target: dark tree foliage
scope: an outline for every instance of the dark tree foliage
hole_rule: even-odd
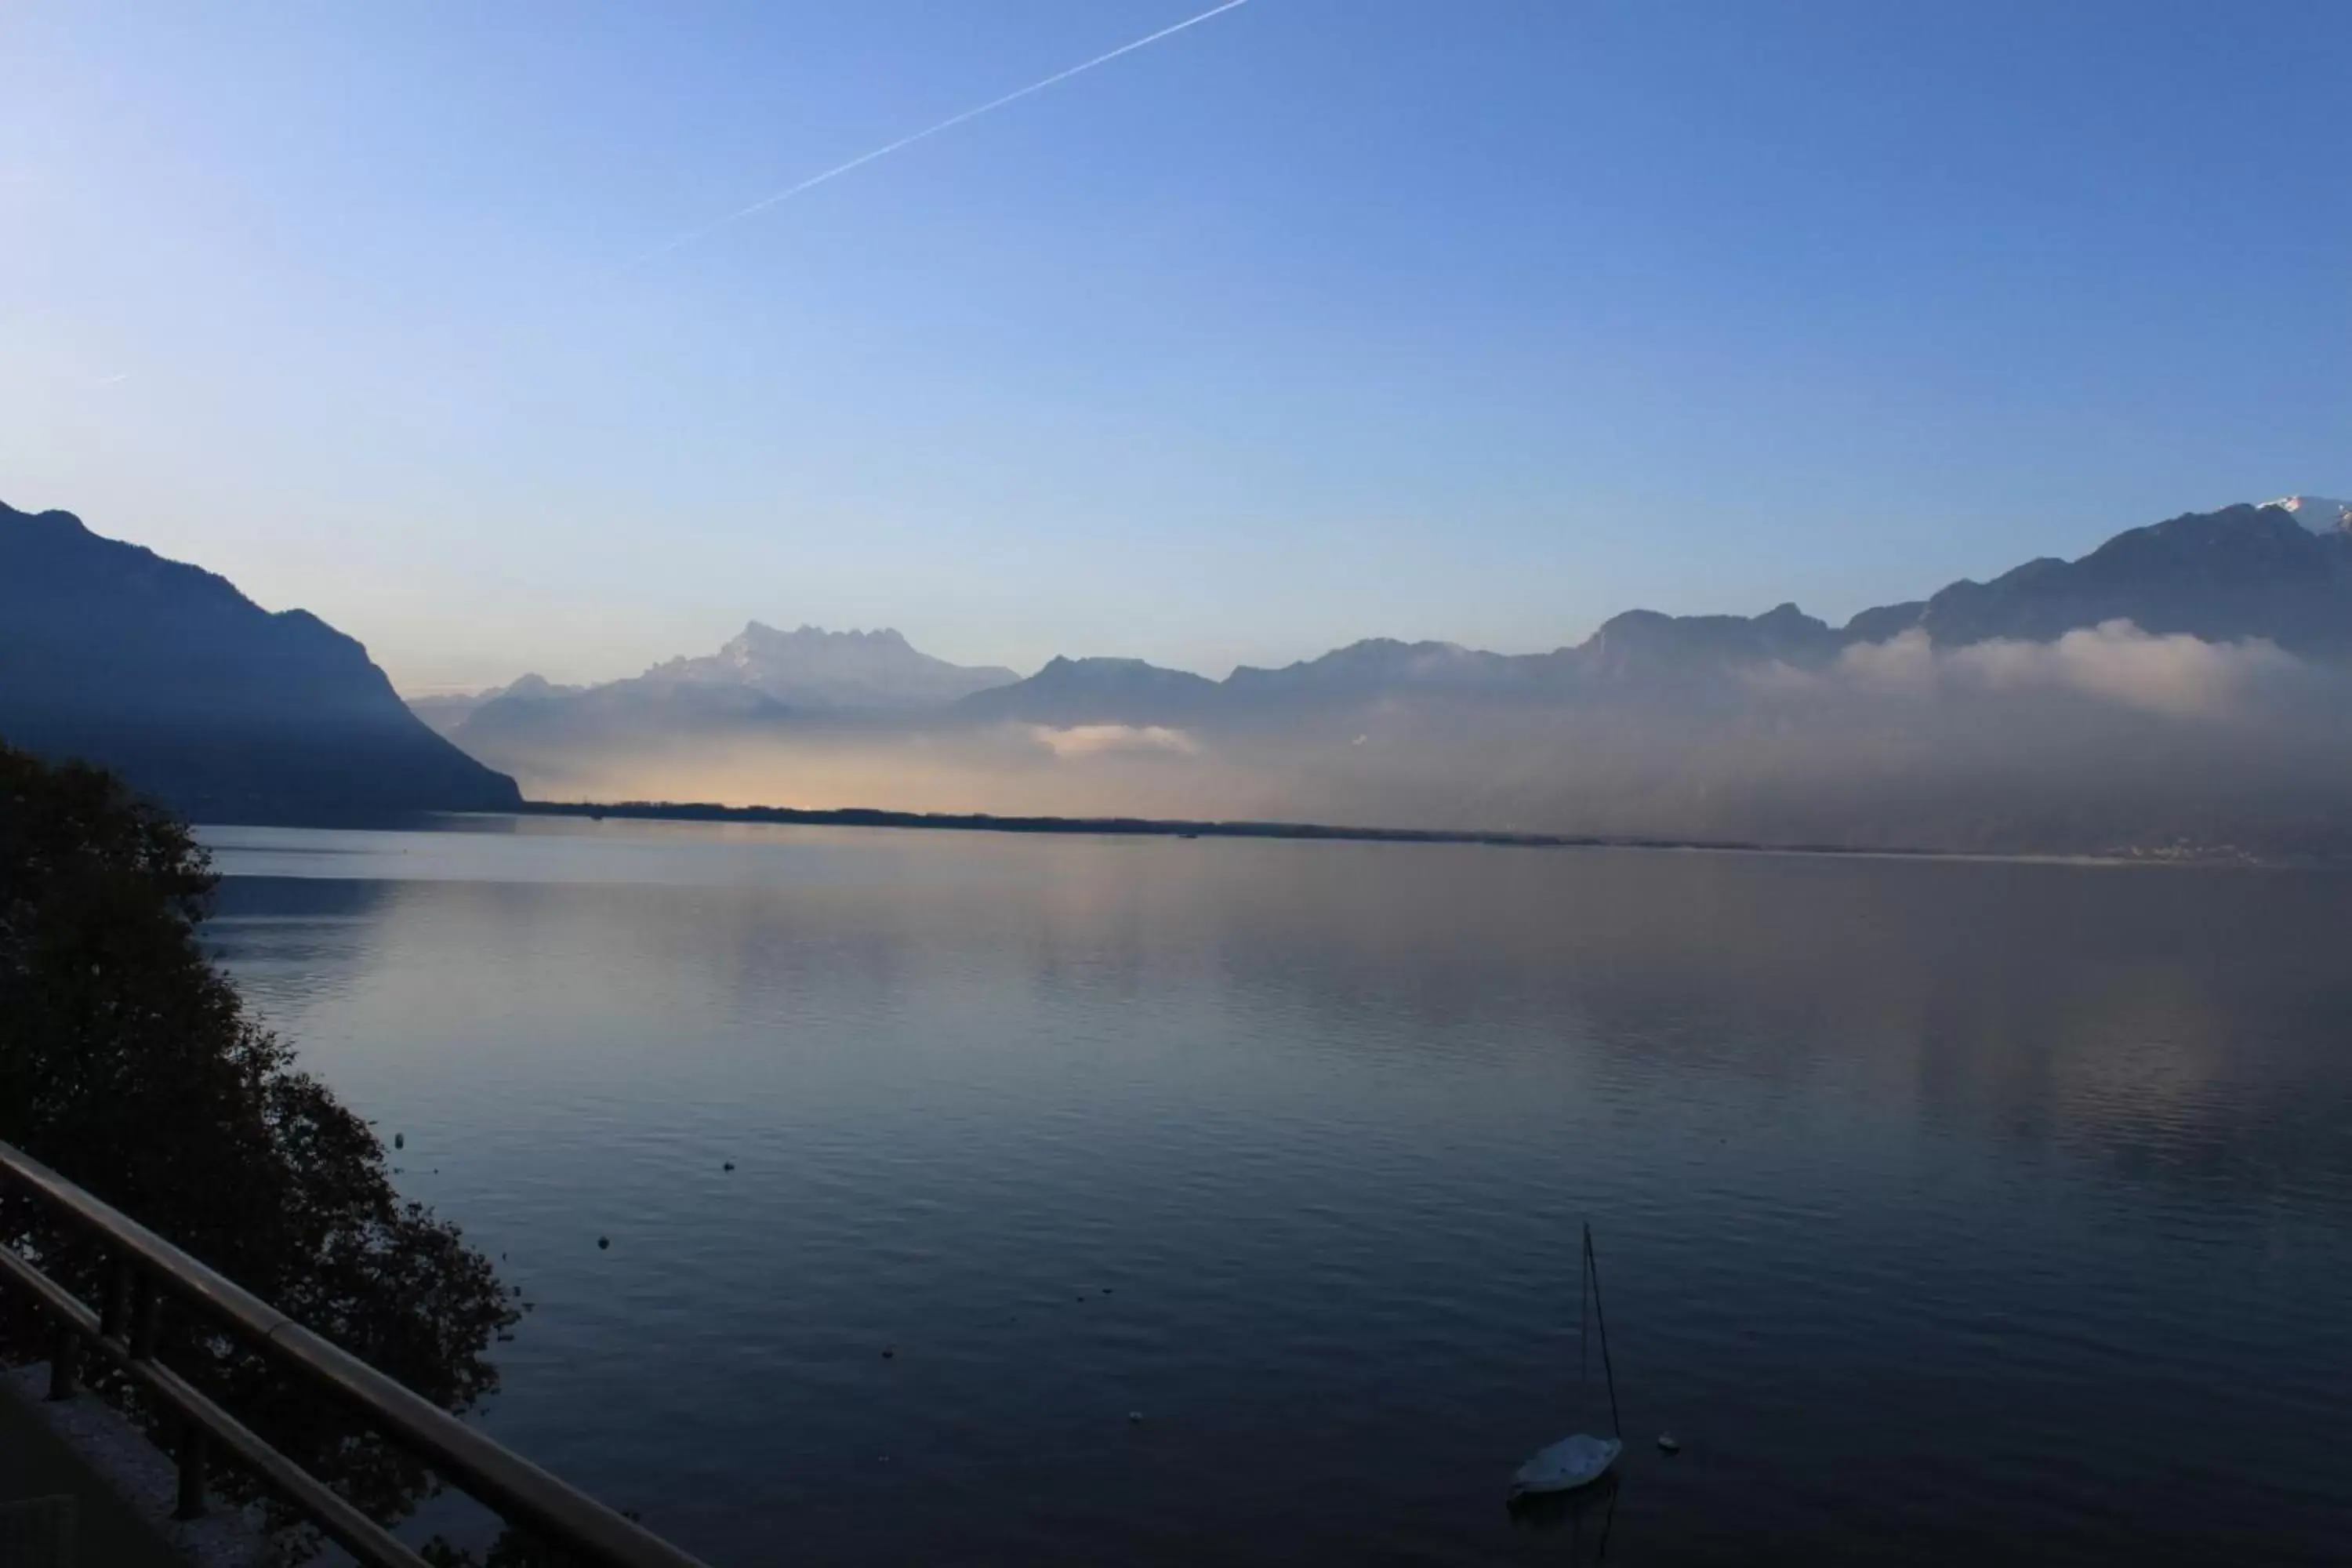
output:
[[[446,1409],[462,1412],[486,1397],[498,1379],[485,1352],[517,1315],[490,1263],[450,1225],[395,1194],[378,1137],[321,1083],[296,1068],[290,1049],[244,1015],[236,992],[203,952],[195,935],[216,880],[184,822],[131,795],[111,773],[80,763],[52,765],[0,744],[0,1136],[149,1226],[288,1314]],[[428,1473],[359,1426],[352,1414],[284,1376],[184,1310],[165,1315],[162,1359],[380,1521],[404,1515],[432,1487]],[[31,1247],[88,1301],[100,1300],[104,1263],[23,1200],[0,1205],[0,1236]],[[10,1295],[5,1336],[18,1340],[37,1328]]]

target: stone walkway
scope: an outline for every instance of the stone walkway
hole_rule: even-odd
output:
[[[73,1568],[187,1568],[187,1562],[44,1420],[18,1377],[0,1377],[0,1505],[25,1500],[62,1495],[75,1500]]]
[[[134,1424],[104,1401],[88,1394],[62,1403],[47,1402],[47,1368],[38,1365],[0,1371],[0,1505],[24,1499],[66,1495],[75,1500],[77,1548],[69,1568],[275,1568],[285,1554],[263,1529],[258,1506],[229,1507],[215,1496],[206,1515],[185,1522],[171,1517],[177,1500],[177,1468]],[[314,1568],[350,1563],[348,1555],[331,1548],[311,1560]],[[0,1568],[17,1568],[2,1555]]]

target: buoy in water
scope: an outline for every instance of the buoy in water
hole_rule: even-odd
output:
[[[1661,1451],[1670,1456],[1677,1454],[1681,1451],[1682,1445],[1671,1433],[1662,1433],[1657,1439],[1657,1446]]]

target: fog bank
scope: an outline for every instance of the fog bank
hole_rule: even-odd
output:
[[[2110,622],[2041,643],[1996,640],[1942,649],[1918,631],[1850,647],[1810,668],[1772,662],[1677,673],[1674,679],[1502,696],[1457,691],[1202,714],[1191,723],[1130,722],[1109,711],[1076,723],[977,722],[951,711],[859,720],[808,718],[647,726],[620,733],[543,732],[482,755],[540,799],[659,800],[995,814],[1307,820],[1366,826],[1494,829],[1882,847],[2057,852],[2179,850],[2290,855],[2352,852],[2352,680],[2340,667],[2305,662],[2263,640],[2208,641]]]

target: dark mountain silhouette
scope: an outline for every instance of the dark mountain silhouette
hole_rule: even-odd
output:
[[[1840,640],[1843,644],[1884,642],[1916,626],[1927,601],[1915,600],[1864,610],[1853,617],[1843,630]]]
[[[793,717],[795,711],[760,691],[744,686],[698,682],[658,682],[644,677],[585,689],[556,686],[528,677],[481,705],[455,728],[453,738],[460,744],[496,755],[504,748],[665,744],[682,737],[709,737],[780,723]]]
[[[405,700],[412,710],[437,733],[451,737],[467,718],[486,705],[503,697],[543,699],[578,695],[587,688],[556,684],[535,673],[529,673],[506,685],[469,693],[444,693],[408,697]]]
[[[1353,704],[1401,694],[1488,693],[1538,685],[1544,678],[1533,661],[1471,649],[1451,643],[1375,638],[1362,640],[1322,656],[1278,668],[1239,666],[1222,686],[1226,700],[1236,705],[1282,704],[1307,698]]]
[[[1753,618],[1730,616],[1670,616],[1645,610],[1627,612],[1611,619],[1562,662],[1587,684],[1689,679],[1739,667],[1774,661],[1807,667],[1834,656],[1844,640],[1822,621],[1806,615],[1790,602]]]
[[[2209,514],[2189,514],[2118,535],[2079,561],[2035,560],[1988,583],[1961,582],[1945,588],[1922,605],[1916,623],[1939,645],[1961,646],[1996,637],[2044,642],[2080,627],[2126,618],[2150,634],[2186,634],[2210,641],[2262,637],[2304,656],[2333,659],[2352,652],[2352,535],[2338,530],[2315,533],[2282,507],[2241,505]]]
[[[264,612],[220,576],[93,533],[64,510],[28,514],[0,504],[0,739],[43,755],[83,757],[111,767],[182,811],[200,815],[268,815],[330,808],[500,809],[520,803],[517,786],[432,732],[403,703],[361,645],[305,611]]]
[[[1157,667],[1132,658],[1056,658],[1026,680],[965,698],[955,709],[959,717],[1066,725],[1106,720],[1136,726],[1179,725],[1196,721],[1213,710],[1221,689],[1218,684],[1196,674]]]

